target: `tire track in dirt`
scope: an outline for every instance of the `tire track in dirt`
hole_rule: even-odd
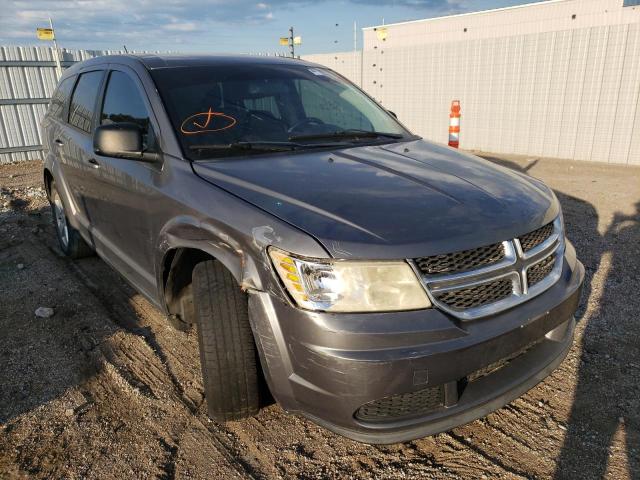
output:
[[[468,441],[457,433],[450,431],[445,434],[449,436],[454,440],[463,446],[475,452],[479,456],[485,459],[489,462],[501,468],[505,472],[516,478],[529,479],[530,474],[520,469],[510,465],[497,455],[494,454],[487,450],[480,448],[474,443]],[[494,451],[500,451],[502,455],[504,450],[495,449]]]
[[[108,365],[103,367],[107,372],[107,385],[102,385],[105,400],[122,396],[125,390],[133,391],[140,403],[175,402],[185,410],[183,425],[171,434],[161,429],[155,434],[166,456],[158,460],[157,468],[162,478],[173,478],[182,452],[182,441],[194,443],[193,436],[210,444],[234,465],[239,477],[267,477],[299,475],[332,476],[349,476],[356,472],[361,476],[398,478],[402,475],[449,478],[460,476],[517,476],[520,469],[496,462],[489,452],[503,449],[495,442],[475,451],[464,440],[464,433],[458,437],[438,436],[439,440],[425,439],[420,441],[422,448],[371,447],[346,440],[297,417],[286,415],[276,406],[265,409],[257,419],[234,422],[221,427],[210,422],[198,403],[186,397],[183,385],[192,381],[201,392],[200,371],[187,361],[191,356],[183,353],[191,348],[197,353],[195,342],[189,345],[187,335],[165,326],[164,317],[122,281],[117,274],[99,259],[90,259],[74,262],[63,257],[47,242],[42,242],[47,248],[49,257],[62,264],[96,299],[111,322],[122,328],[97,346],[98,353]],[[476,422],[469,427],[476,438],[479,434]],[[512,455],[501,454],[508,463],[513,461]],[[167,337],[181,338],[178,343]],[[237,458],[246,463],[237,465]],[[195,435],[188,430],[196,428]]]
[[[284,414],[278,407],[272,407],[272,413],[281,428],[267,429],[261,417],[219,426],[210,421],[201,407],[203,396],[198,404],[185,394],[183,384],[188,376],[181,381],[170,365],[178,363],[183,376],[183,362],[174,355],[167,355],[161,345],[166,342],[161,333],[168,328],[173,335],[185,335],[166,326],[166,320],[147,301],[137,294],[113,271],[98,258],[67,263],[102,305],[113,322],[144,341],[146,348],[157,357],[164,370],[151,377],[146,369],[160,369],[152,358],[139,352],[142,346],[130,341],[105,351],[120,353],[123,357],[105,355],[134,387],[138,382],[147,386],[157,399],[165,381],[173,386],[172,395],[180,402],[199,424],[210,433],[218,449],[231,461],[241,458],[238,472],[248,477],[289,476],[299,463],[299,457],[307,457],[306,468],[315,463],[320,475],[348,475],[359,470],[376,477],[386,467],[393,466],[412,475],[423,475],[428,472],[438,471],[445,476],[472,475],[485,475],[522,477],[526,475],[515,466],[499,462],[483,449],[473,447],[461,437],[453,437],[448,446],[456,452],[454,456],[446,457],[445,463],[425,462],[419,451],[401,450],[401,455],[394,451],[380,455],[379,448],[361,444],[344,439],[318,427],[310,428],[306,420]],[[201,380],[196,376],[189,379],[197,384],[201,396]],[[375,461],[370,465],[361,459],[374,457]],[[124,306],[135,304],[135,313]],[[488,449],[497,445],[494,441]],[[474,423],[472,429],[479,427]]]
[[[263,478],[265,470],[269,471],[268,463],[260,462],[259,456],[247,455],[242,450],[252,451],[251,446],[239,446],[223,427],[213,424],[209,418],[203,415],[200,407],[203,405],[204,397],[201,392],[197,402],[186,393],[182,383],[172,368],[172,362],[168,357],[154,332],[162,329],[166,324],[165,318],[150,305],[142,310],[146,315],[138,317],[135,321],[131,318],[132,312],[123,311],[122,305],[131,301],[131,294],[138,296],[114,271],[108,272],[114,278],[108,290],[99,289],[93,279],[96,272],[86,266],[72,262],[72,267],[110,314],[113,321],[129,332],[143,338],[148,348],[157,358],[164,369],[165,378],[156,377],[153,381],[154,385],[169,384],[173,386],[173,390],[167,393],[182,404],[187,411],[211,436],[212,440],[227,459],[238,468],[238,472],[249,478]],[[153,363],[149,358],[139,357],[141,364],[136,370],[138,375],[144,377],[144,370]],[[100,264],[96,266],[96,271],[109,267],[96,258]],[[142,327],[137,326],[140,320],[149,321],[150,325]],[[173,336],[184,336],[184,333],[171,329]],[[135,300],[136,305],[146,304],[146,300]]]
[[[56,263],[77,279],[100,304],[110,321],[135,337],[118,334],[99,345],[100,354],[121,380],[137,393],[152,399],[171,398],[179,403],[188,413],[208,434],[209,440],[216,446],[216,450],[233,466],[242,478],[264,478],[263,468],[253,459],[245,459],[242,446],[233,441],[228,432],[212,424],[210,420],[199,415],[199,408],[204,398],[201,394],[199,403],[195,403],[193,399],[186,395],[181,383],[172,369],[169,361],[150,327],[140,327],[138,322],[164,318],[150,304],[146,309],[146,315],[140,317],[126,308],[132,293],[131,287],[125,286],[118,274],[98,258],[94,258],[77,261],[68,260],[51,243],[51,239],[46,240],[39,238],[38,241],[29,241],[30,245],[45,257],[54,258]],[[114,277],[115,282],[105,282],[104,277],[96,277],[96,273]],[[112,285],[106,289],[98,286],[98,281],[103,286]],[[174,389],[166,389],[165,385],[171,385]],[[115,295],[112,300],[109,294]],[[175,335],[181,334],[174,330]]]
[[[298,416],[285,414],[276,404],[262,410],[256,418],[219,425],[209,420],[204,409],[196,336],[175,331],[149,302],[127,285],[116,272],[98,258],[71,261],[58,256],[53,229],[43,223],[47,216],[42,195],[32,196],[34,184],[41,181],[39,163],[33,162],[30,180],[10,179],[12,199],[23,200],[15,210],[0,209],[0,266],[4,306],[14,318],[0,323],[7,331],[0,354],[7,356],[11,374],[0,376],[13,390],[9,396],[0,394],[7,426],[0,424],[0,476],[42,478],[248,478],[545,478],[553,475],[563,453],[568,453],[563,470],[568,478],[595,476],[602,463],[611,478],[633,478],[638,466],[637,394],[637,367],[623,365],[636,351],[617,325],[622,324],[633,334],[634,323],[624,323],[637,309],[637,302],[629,296],[631,273],[609,268],[615,252],[600,256],[598,248],[615,248],[600,239],[620,208],[626,216],[633,211],[627,170],[618,176],[619,200],[604,198],[613,181],[599,174],[600,190],[592,189],[590,167],[585,166],[585,187],[562,180],[562,175],[579,178],[564,165],[541,171],[540,175],[598,206],[564,195],[565,219],[588,272],[592,295],[584,300],[574,348],[556,372],[524,396],[483,419],[442,434],[399,445],[368,446],[339,437]],[[48,320],[33,319],[34,302],[50,302],[57,314]],[[601,410],[579,398],[579,381],[584,392],[599,394],[607,403]],[[609,438],[608,420],[615,424],[620,415],[626,416],[614,438]],[[615,394],[603,393],[615,378]],[[572,421],[570,414],[577,404],[581,409]],[[27,386],[21,385],[23,372],[29,373]],[[600,215],[599,233],[591,228]],[[578,374],[584,367],[594,378]],[[26,264],[18,273],[18,263]]]
[[[306,467],[315,460],[320,475],[325,474],[349,475],[358,470],[368,471],[373,477],[390,464],[404,471],[422,475],[435,469],[446,476],[457,475],[466,470],[462,465],[458,465],[459,470],[450,470],[444,465],[433,462],[425,462],[419,453],[414,452],[409,463],[401,465],[407,459],[394,453],[381,456],[378,448],[349,441],[297,417],[284,414],[277,406],[270,407],[271,413],[279,428],[270,429],[265,426],[262,416],[238,422],[230,422],[223,427],[210,422],[204,411],[189,398],[185,398],[184,388],[176,373],[171,371],[171,364],[181,359],[162,354],[158,357],[166,367],[168,379],[174,387],[175,396],[203,427],[207,429],[220,443],[219,447],[235,455],[241,450],[246,462],[241,473],[245,475],[268,476],[291,475],[301,456],[309,458]],[[165,330],[165,319],[139,295],[131,296],[130,287],[122,282],[116,272],[108,272],[106,282],[104,269],[110,269],[99,260],[70,262],[73,269],[109,312],[112,319],[116,323],[132,333],[143,337],[149,348],[157,354],[164,351],[160,344],[164,342],[163,335],[153,333]],[[138,319],[119,320],[123,316],[132,314],[123,310],[122,303],[136,303]],[[469,473],[483,471],[501,475],[509,471],[485,462],[485,469],[471,468]],[[138,371],[136,376],[151,385],[151,390],[164,380],[160,376],[155,379],[145,378],[144,372]],[[141,370],[152,364],[145,356],[138,356]],[[361,459],[379,457],[366,469],[367,462]],[[190,380],[197,383],[201,392],[201,380],[197,377]],[[185,335],[168,327],[172,335]],[[107,289],[98,287],[97,283],[110,285]],[[138,325],[138,321],[149,322],[143,328]],[[128,359],[134,363],[136,355],[127,355]],[[470,459],[470,463],[478,463],[477,459]],[[121,345],[118,350],[127,350]]]

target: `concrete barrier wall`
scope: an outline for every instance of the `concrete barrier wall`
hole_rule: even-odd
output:
[[[320,64],[328,67],[344,76],[359,86],[362,86],[362,73],[363,69],[362,60],[362,51],[350,51],[348,52],[337,52],[333,53],[308,55],[302,56],[304,60]]]
[[[640,165],[640,8],[623,8],[618,0],[557,0],[528,6],[364,29],[364,52],[343,52],[302,56],[306,60],[330,67],[361,86],[384,106],[394,112],[414,132],[430,140],[447,143],[449,103],[458,98],[462,107],[460,147],[465,149]],[[40,134],[38,126],[55,84],[55,64],[52,49],[39,47],[0,48],[0,162],[39,157]],[[117,52],[101,51],[64,51],[64,66],[94,56]]]
[[[462,108],[460,147],[475,150],[631,164],[640,164],[640,114],[637,109],[640,86],[640,24],[629,24],[477,40],[385,49],[383,55],[379,50],[365,51],[363,87],[386,107],[394,111],[409,128],[426,138],[445,143],[447,138],[448,117],[451,99],[460,99]]]
[[[640,8],[622,8],[622,2],[615,0],[547,1],[533,5],[365,29],[361,72],[342,68],[342,63],[335,61],[348,53],[329,54],[305,57],[339,71],[360,85],[385,107],[393,111],[414,132],[428,139],[443,143],[447,142],[450,102],[459,99],[462,107],[460,147],[465,149],[640,165]]]

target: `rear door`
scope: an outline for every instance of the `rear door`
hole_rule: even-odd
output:
[[[43,141],[43,147],[48,158],[52,158],[52,165],[59,193],[61,194],[66,205],[67,214],[75,220],[74,226],[83,228],[87,226],[85,212],[80,210],[77,202],[75,185],[67,179],[64,173],[68,171],[67,167],[70,160],[69,137],[67,130],[68,110],[70,98],[77,79],[77,75],[72,75],[63,79],[56,88],[52,96],[50,104],[42,123]]]
[[[79,75],[73,91],[68,109],[67,122],[62,127],[54,142],[60,154],[60,161],[64,179],[70,196],[74,204],[71,208],[71,213],[78,222],[82,230],[91,237],[91,231],[92,222],[89,204],[92,200],[94,194],[87,188],[96,168],[95,159],[93,153],[93,133],[95,122],[97,100],[102,85],[104,74],[104,70],[93,70],[83,72]],[[94,243],[92,237],[89,242]]]
[[[134,160],[94,155],[96,165],[91,178],[91,190],[94,196],[89,206],[95,236],[102,244],[103,256],[141,290],[152,296],[156,293],[155,286],[153,218],[155,210],[161,203],[161,199],[155,200],[162,172],[162,162],[151,163]],[[110,65],[98,111],[98,123],[102,125],[123,122],[131,122],[139,124],[143,128],[145,151],[159,153],[157,142],[159,129],[145,91],[136,73],[127,67]]]

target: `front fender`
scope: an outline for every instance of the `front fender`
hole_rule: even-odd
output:
[[[253,247],[239,241],[225,228],[210,221],[204,221],[192,216],[184,215],[172,219],[162,229],[158,237],[156,250],[157,280],[160,297],[164,300],[164,267],[166,258],[172,250],[183,248],[197,249],[210,255],[222,263],[232,274],[240,286],[244,289],[264,290],[270,288],[263,283],[264,272],[271,275],[270,266],[262,253],[250,251]],[[259,264],[255,259],[259,259]]]

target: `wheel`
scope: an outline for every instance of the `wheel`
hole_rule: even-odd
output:
[[[197,322],[201,364],[206,398],[209,416],[218,421],[234,420],[249,417],[258,413],[260,406],[260,381],[258,367],[257,352],[249,322],[248,303],[247,295],[239,288],[232,275],[216,260],[207,260],[196,265],[192,274],[195,316]]]
[[[55,181],[52,179],[50,187],[50,195],[49,200],[51,205],[53,220],[60,247],[64,254],[75,259],[91,256],[94,252],[90,245],[87,244],[78,231],[69,224],[64,205],[57,189]]]

